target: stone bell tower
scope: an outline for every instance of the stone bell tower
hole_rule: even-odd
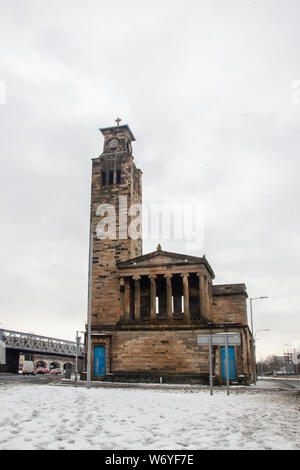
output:
[[[133,204],[142,204],[142,172],[135,167],[131,143],[136,140],[128,125],[120,125],[120,119],[116,119],[117,126],[99,129],[104,137],[103,152],[99,157],[92,159],[92,178],[90,228],[93,234],[93,240],[92,297],[92,330],[98,330],[105,326],[113,326],[120,318],[121,311],[120,298],[120,280],[117,273],[116,263],[130,259],[142,254],[142,238],[133,239],[129,237],[128,228],[133,219],[138,220],[139,213],[136,206],[133,214],[128,215],[128,211]],[[136,230],[141,231],[138,225]]]

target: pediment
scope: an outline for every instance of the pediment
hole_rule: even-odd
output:
[[[156,251],[134,258],[121,262],[117,265],[119,269],[126,268],[137,268],[142,267],[144,268],[156,266],[164,266],[177,265],[202,264],[206,265],[213,274],[213,273],[205,257],[196,257],[188,255],[168,252],[160,250],[156,250]]]
[[[166,265],[171,264],[179,262],[183,262],[182,260],[169,255],[166,255],[161,254],[157,255],[154,255],[150,257],[146,257],[146,258],[141,257],[134,259],[130,260],[126,262],[127,266],[141,266]]]

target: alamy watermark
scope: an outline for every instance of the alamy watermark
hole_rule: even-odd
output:
[[[96,214],[99,219],[96,224],[95,230],[97,238],[101,240],[111,239],[112,240],[118,240],[131,239],[136,240],[141,238],[151,240],[180,240],[185,242],[187,250],[198,250],[202,248],[204,244],[204,208],[199,204],[185,204],[181,205],[177,204],[172,205],[162,204],[133,204],[128,206],[126,196],[119,196],[117,207],[112,204],[101,204],[97,207]]]

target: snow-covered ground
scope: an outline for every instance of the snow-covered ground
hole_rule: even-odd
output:
[[[228,397],[225,390],[215,390],[211,397],[208,389],[156,390],[142,389],[94,388],[87,390],[82,387],[75,388],[70,386],[20,384],[20,385],[0,385],[0,449],[162,449],[300,449],[300,404],[299,395],[286,391],[272,390],[271,386],[265,389],[261,385],[253,389],[235,389]]]

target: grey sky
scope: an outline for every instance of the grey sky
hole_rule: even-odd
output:
[[[134,144],[134,153],[137,164],[143,171],[143,199],[145,203],[197,202],[205,206],[205,243],[198,255],[205,253],[216,274],[216,283],[246,282],[250,297],[265,295],[270,299],[254,302],[254,329],[269,328],[273,331],[258,334],[257,354],[282,353],[283,345],[299,340],[300,279],[299,274],[299,141],[300,99],[296,101],[293,86],[300,77],[299,32],[300,6],[297,0],[260,2],[243,0],[195,1],[121,1],[35,0],[0,3],[0,36],[1,44],[0,81],[6,85],[6,103],[0,105],[1,135],[1,244],[0,249],[1,275],[0,321],[4,327],[73,339],[76,329],[83,329],[86,316],[91,157],[101,154],[103,139],[97,128],[112,125],[118,115],[130,126],[137,140]],[[163,249],[184,252],[184,244],[163,241]],[[145,241],[144,253],[156,249],[156,241]]]

